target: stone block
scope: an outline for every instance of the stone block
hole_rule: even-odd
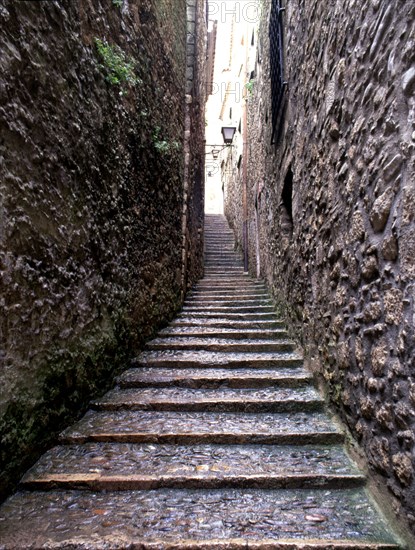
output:
[[[392,456],[393,469],[396,476],[402,485],[407,486],[412,482],[413,476],[414,474],[412,462],[412,455],[409,453],[397,453]]]
[[[415,86],[415,66],[413,66],[405,72],[402,78],[402,88],[403,92],[407,97],[411,97],[413,95]]]
[[[380,341],[380,342],[374,345],[371,352],[371,369],[374,376],[382,376],[385,372],[389,357],[389,350],[387,345],[384,341]]]
[[[372,207],[370,215],[370,220],[373,228],[375,232],[379,232],[383,230],[387,223],[394,198],[394,194],[392,189],[388,188],[383,194],[376,199]]]

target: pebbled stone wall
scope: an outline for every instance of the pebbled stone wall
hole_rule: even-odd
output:
[[[300,338],[308,364],[320,375],[338,412],[364,450],[370,468],[388,489],[397,515],[406,519],[415,533],[415,375],[414,308],[415,288],[415,5],[405,0],[328,1],[314,0],[289,0],[283,13],[287,91],[285,120],[281,141],[277,146],[271,144],[270,72],[268,22],[271,2],[263,2],[263,18],[260,26],[254,95],[249,101],[249,252],[251,273],[256,274],[256,255],[259,251],[261,270],[293,333]],[[255,247],[258,227],[259,248]]]
[[[194,281],[202,277],[203,273],[204,206],[205,172],[205,110],[207,81],[206,76],[207,42],[206,11],[207,5],[205,0],[186,0],[187,12],[186,57],[186,96],[184,152],[185,156],[184,194],[182,220],[183,235],[182,254],[182,283],[183,293],[193,285]]]
[[[182,230],[186,48],[186,0],[95,0],[20,2],[6,0],[0,5],[1,64],[0,107],[2,173],[0,185],[0,297],[1,301],[0,410],[0,498],[5,496],[17,479],[66,423],[82,413],[91,395],[106,388],[134,351],[177,311],[182,299]],[[191,190],[188,196],[189,205],[201,201]]]

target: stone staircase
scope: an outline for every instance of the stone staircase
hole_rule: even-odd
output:
[[[205,275],[189,296],[180,315],[138,356],[132,367],[120,376],[118,386],[94,403],[83,419],[62,433],[62,444],[46,453],[24,477],[19,491],[0,508],[0,549],[46,548],[51,549],[172,549],[223,550],[233,549],[336,550],[388,550],[403,548],[389,530],[365,488],[365,478],[348,457],[342,445],[344,436],[329,415],[309,373],[302,367],[302,357],[274,313],[263,284],[244,275],[240,256],[233,251],[233,237],[222,216],[207,216]]]

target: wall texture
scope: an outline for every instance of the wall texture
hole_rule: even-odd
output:
[[[186,0],[187,10],[186,60],[186,96],[184,157],[185,161],[184,176],[184,194],[182,220],[183,243],[182,248],[182,287],[184,292],[191,287],[194,281],[203,276],[203,262],[200,261],[203,256],[204,198],[205,146],[205,110],[207,81],[206,76],[207,41],[206,12],[206,3],[202,0]]]
[[[92,394],[106,387],[134,350],[177,310],[182,300],[182,236],[186,47],[186,0],[94,0],[19,2],[5,0],[0,7],[1,64],[0,110],[2,171],[0,201],[1,344],[0,457],[2,498],[18,477],[64,424],[82,412]],[[186,198],[191,208],[201,201],[190,190]],[[194,255],[194,262],[201,261],[201,253]]]
[[[369,0],[362,2],[351,0],[290,0],[283,15],[287,90],[285,120],[281,141],[277,146],[271,144],[270,68],[268,22],[271,2],[263,2],[263,15],[260,27],[254,96],[249,99],[249,252],[251,273],[256,274],[256,213],[259,217],[259,247],[261,270],[293,333],[300,338],[308,363],[326,384],[332,402],[364,450],[371,469],[378,474],[390,491],[397,515],[406,518],[415,532],[415,485],[414,468],[415,410],[415,348],[414,344],[415,254],[415,5],[405,0]],[[230,222],[240,226],[242,215],[238,212]]]

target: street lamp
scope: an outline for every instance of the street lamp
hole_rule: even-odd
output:
[[[234,135],[236,131],[236,127],[222,127],[221,130],[225,144],[231,144],[233,140]]]
[[[221,132],[223,136],[224,141],[224,145],[212,144],[205,144],[205,147],[213,148],[208,152],[204,154],[212,154],[214,160],[216,160],[221,152],[225,149],[232,146],[232,142],[236,131],[236,127],[222,127]]]

